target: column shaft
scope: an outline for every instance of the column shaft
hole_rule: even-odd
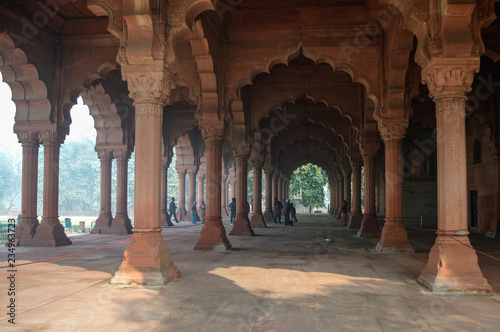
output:
[[[15,231],[16,237],[16,246],[23,246],[25,240],[31,240],[35,234],[36,229],[39,224],[37,217],[37,204],[38,182],[38,159],[39,145],[36,133],[20,133],[19,136],[23,135],[25,137],[20,137],[20,141],[22,145],[23,154],[22,165],[22,193],[21,210],[22,210],[20,222]]]
[[[168,212],[168,173],[169,163],[167,159],[163,160],[162,159],[161,168],[160,184],[161,188],[161,210],[160,223],[161,227],[165,227],[174,226],[171,221],[171,217]]]
[[[403,225],[402,198],[402,138],[396,138],[394,139],[385,139],[385,154],[386,202],[386,217],[380,240],[376,247],[376,251],[390,251],[413,252],[413,249],[409,243],[406,230]]]
[[[106,150],[98,151],[98,156],[100,160],[100,166],[101,170],[100,179],[100,213],[95,225],[91,232],[93,234],[109,234],[109,229],[111,225],[112,220],[111,207],[111,185],[112,163],[113,156],[112,151]]]
[[[364,213],[361,225],[357,235],[360,236],[375,236],[380,234],[380,230],[376,215],[376,202],[375,198],[376,192],[376,180],[375,176],[376,172],[376,150],[374,147],[373,151],[365,152],[363,153],[364,171]]]
[[[268,168],[264,168],[265,180],[265,201],[264,220],[266,223],[269,222],[273,222],[274,218],[273,217],[273,211],[272,213],[273,207],[272,205],[273,201],[273,196],[272,198],[273,193],[272,190],[273,184],[272,169]]]
[[[253,210],[251,220],[251,228],[266,228],[267,226],[264,221],[264,217],[262,213],[262,165],[260,161],[255,161],[252,163],[253,169]]]
[[[202,228],[199,240],[195,247],[196,250],[226,250],[231,248],[231,244],[227,238],[226,231],[222,223],[221,210],[221,187],[222,173],[221,175],[222,160],[223,127],[217,128],[210,126],[208,127],[201,127],[206,143],[206,213],[205,222]]]
[[[72,243],[65,234],[64,229],[59,220],[58,211],[59,172],[59,163],[60,145],[59,134],[55,132],[44,132],[41,138],[44,149],[44,165],[43,198],[43,215],[41,224],[36,228],[36,232],[31,242],[24,244],[31,246],[57,246],[68,245]]]
[[[359,229],[361,225],[362,219],[363,217],[361,213],[361,162],[357,161],[353,161],[351,166],[353,171],[352,175],[353,177],[353,196],[352,205],[351,218],[348,227],[350,229]]]
[[[255,235],[251,225],[250,221],[248,217],[247,204],[247,166],[248,162],[247,151],[243,151],[245,152],[236,153],[235,160],[236,158],[236,179],[237,183],[236,208],[236,215],[232,230],[229,234],[232,235]]]
[[[135,191],[134,201],[135,211],[134,218],[135,222],[134,235],[141,235],[130,242],[124,253],[124,259],[119,269],[111,281],[112,284],[132,284],[154,286],[164,285],[169,281],[180,277],[180,272],[171,260],[168,246],[161,234],[160,220],[161,204],[161,164],[163,101],[151,98],[149,93],[143,99],[139,96],[135,100]],[[128,82],[133,95],[134,80]],[[142,84],[139,91],[144,90]],[[142,72],[139,77],[144,77]]]
[[[185,192],[186,170],[184,169],[179,169],[181,170],[177,170],[178,174],[178,205],[177,214],[178,220],[182,220],[183,221],[188,220],[187,218],[187,214],[185,200]]]
[[[109,230],[110,234],[124,235],[133,233],[132,228],[131,221],[128,215],[127,207],[128,165],[129,154],[125,151],[115,151],[115,157],[117,161],[116,186],[116,213],[111,223]]]

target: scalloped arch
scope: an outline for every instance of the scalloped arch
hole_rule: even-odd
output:
[[[36,125],[52,125],[54,120],[53,118],[51,104],[47,97],[47,88],[44,82],[40,80],[37,68],[32,64],[28,63],[26,54],[20,49],[15,47],[14,43],[5,31],[0,34],[0,71],[3,77],[3,81],[8,84],[12,92],[12,99],[16,106],[14,130],[15,134],[21,131],[34,131]]]
[[[295,49],[272,57],[267,63],[256,66],[248,75],[237,80],[233,90],[230,93],[229,99],[230,103],[240,97],[240,90],[246,85],[252,85],[255,77],[259,74],[264,73],[269,74],[274,66],[281,64],[288,66],[291,60],[292,60],[301,52],[308,58],[312,60],[317,65],[321,63],[325,63],[331,66],[334,71],[343,71],[350,75],[353,83],[358,83],[364,86],[367,94],[367,98],[371,99],[378,108],[380,98],[372,92],[372,84],[368,78],[361,74],[351,65],[346,63],[338,62],[332,57],[328,55],[320,55],[316,56],[310,52],[300,42]]]
[[[92,11],[96,16],[108,16],[108,25],[107,30],[114,36],[120,40],[122,40],[123,32],[123,16],[120,10],[122,8],[114,8],[107,2],[100,0],[87,0],[87,5],[88,9]]]

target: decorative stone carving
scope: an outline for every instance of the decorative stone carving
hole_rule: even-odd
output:
[[[439,98],[440,95],[447,95],[454,94],[465,95],[471,88],[475,73],[477,73],[479,69],[479,58],[459,59],[441,59],[433,59],[422,71],[422,82],[428,85],[429,95],[434,98]]]
[[[224,139],[225,133],[225,129],[223,125],[221,124],[200,124],[200,129],[202,133],[202,135],[207,141],[212,140],[221,141],[221,143]]]
[[[408,126],[408,120],[401,121],[397,122],[389,121],[381,119],[378,126],[383,141],[394,140],[400,140],[404,138],[406,133],[406,130]]]

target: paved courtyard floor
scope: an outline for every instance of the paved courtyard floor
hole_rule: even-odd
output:
[[[163,287],[154,288],[109,286],[109,281],[121,263],[126,243],[86,254],[54,261],[18,267],[15,280],[16,325],[8,323],[7,308],[9,304],[7,270],[1,269],[0,287],[2,314],[0,318],[0,331],[169,331],[173,332],[279,331],[500,331],[500,262],[480,255],[479,260],[482,271],[494,289],[494,293],[478,295],[448,294],[434,294],[419,286],[415,280],[426,264],[429,249],[435,239],[432,232],[410,231],[409,236],[416,254],[374,253],[377,238],[358,238],[355,231],[341,226],[339,221],[324,215],[300,215],[298,224],[292,227],[271,224],[268,229],[257,229],[254,237],[229,237],[234,250],[222,252],[193,251],[202,226],[184,222],[162,231],[171,251],[171,256],[183,276]],[[55,248],[16,248],[17,264],[78,253],[122,241],[125,237],[98,235],[72,237],[73,245]],[[500,239],[487,239],[478,234],[471,234],[471,242],[477,248],[500,258]],[[0,265],[7,265],[7,247],[0,247]],[[224,223],[228,232],[231,226],[225,218]]]

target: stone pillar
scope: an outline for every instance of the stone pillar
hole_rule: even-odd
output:
[[[171,217],[168,212],[168,170],[170,163],[167,159],[162,159],[161,164],[161,193],[160,198],[161,196],[161,208],[160,227],[167,227],[174,226],[171,221]]]
[[[408,240],[407,233],[403,223],[402,194],[402,178],[403,174],[402,153],[402,139],[404,138],[408,121],[406,119],[405,123],[393,123],[379,126],[385,147],[385,158],[386,212],[385,224],[382,230],[381,238],[376,247],[376,251],[383,252],[387,251],[414,252]]]
[[[428,262],[422,273],[418,278],[419,283],[433,291],[444,291],[491,292],[492,288],[483,276],[479,267],[476,252],[468,247],[470,243],[468,236],[467,208],[468,204],[467,191],[466,139],[465,122],[465,103],[467,99],[466,94],[470,90],[474,75],[479,69],[479,58],[456,59],[434,58],[422,71],[422,77],[428,86],[430,94],[436,105],[437,147],[438,224],[439,233],[430,253]]]
[[[332,183],[333,189],[333,199],[331,211],[331,215],[337,217],[337,214],[339,206],[338,202],[339,200],[339,192],[338,185],[339,181],[337,175],[335,175],[335,177]]]
[[[100,213],[95,225],[91,232],[93,234],[109,234],[108,230],[109,230],[113,217],[111,211],[111,183],[112,165],[113,155],[112,151],[105,149],[107,150],[97,150],[98,157],[100,161],[100,167],[101,171],[100,178]]]
[[[251,220],[251,228],[267,228],[267,225],[265,224],[264,217],[262,213],[262,162],[258,160],[252,160],[253,176],[253,208]]]
[[[378,144],[373,144],[365,146],[367,145],[361,147],[364,165],[364,213],[360,228],[357,234],[359,237],[366,236],[376,236],[380,234],[380,230],[376,215],[376,190],[375,186],[376,182],[376,156],[379,146]]]
[[[334,186],[333,179],[329,178],[330,197],[330,203],[329,207],[328,212],[330,215],[333,215],[334,196]]]
[[[227,237],[225,228],[222,222],[221,211],[221,182],[222,176],[221,172],[222,166],[222,144],[224,140],[224,126],[222,125],[200,125],[202,133],[206,143],[206,211],[205,222],[202,228],[199,240],[195,247],[195,250],[226,250],[232,247]]]
[[[342,204],[344,197],[344,178],[343,173],[340,172],[339,174],[338,185],[338,197],[337,202],[338,206],[336,211],[336,215],[337,219],[341,219],[341,210]]]
[[[277,196],[279,201],[282,201],[283,197],[282,188],[283,187],[282,185],[283,177],[280,173],[278,176],[277,187]]]
[[[161,200],[161,168],[162,128],[163,108],[167,98],[160,89],[165,86],[168,78],[162,74],[163,67],[151,72],[141,66],[140,68],[122,67],[124,77],[126,77],[131,97],[134,101],[135,111],[135,207],[134,218],[135,222],[134,233],[137,237],[131,240],[124,252],[124,259],[119,269],[111,280],[112,284],[159,286],[179,277],[180,273],[172,261],[169,253],[169,249],[161,234],[160,220]]]
[[[269,222],[273,222],[274,218],[273,213],[273,193],[272,189],[273,185],[273,167],[271,166],[266,166],[265,168],[264,166],[265,184],[265,202],[264,217],[264,221],[265,223]]]
[[[224,172],[224,168],[221,169],[222,174],[221,185],[221,192],[222,196],[221,201],[221,214],[222,216],[226,216],[228,215],[227,210],[228,201],[227,203],[228,187],[228,180],[227,182],[228,175]]]
[[[352,178],[353,186],[352,204],[351,213],[351,218],[348,227],[350,229],[358,229],[361,227],[361,223],[363,218],[361,211],[361,168],[362,164],[361,160],[355,159],[351,161],[352,172],[353,180]]]
[[[73,244],[66,235],[63,227],[59,220],[58,211],[59,172],[59,163],[60,145],[64,138],[62,134],[57,132],[48,131],[39,133],[39,138],[44,147],[44,170],[43,193],[43,216],[40,225],[36,228],[36,232],[31,241],[24,243],[25,246],[59,246]]]
[[[196,199],[196,169],[194,168],[189,168],[188,171],[189,178],[188,180],[189,186],[188,191],[189,189],[188,195],[189,199],[189,203],[187,209],[187,213],[189,216],[189,220],[191,220],[190,218],[191,212],[191,208]],[[197,206],[199,206],[199,202],[197,202]]]
[[[205,200],[204,195],[204,182],[205,174],[198,172],[197,177],[197,182],[198,188],[197,193],[197,197],[198,207],[201,203],[201,202]]]
[[[351,171],[350,167],[348,168],[344,168],[343,174],[344,176],[344,199],[346,200],[348,208],[348,212],[351,207]]]
[[[247,206],[247,170],[249,150],[248,148],[233,149],[233,154],[235,155],[236,165],[236,179],[237,183],[236,188],[237,188],[236,203],[236,215],[232,230],[229,234],[232,235],[255,235],[248,217]]]
[[[24,246],[25,241],[31,241],[39,224],[37,216],[38,172],[38,159],[39,147],[38,136],[36,132],[20,132],[18,135],[19,141],[22,145],[23,156],[22,163],[22,192],[21,209],[22,211],[19,225],[16,228],[15,233],[17,246]]]
[[[116,150],[113,152],[117,162],[116,189],[116,214],[112,221],[108,232],[111,234],[121,235],[132,234],[132,228],[131,221],[128,215],[127,207],[128,161],[131,153],[126,150]]]
[[[276,168],[275,168],[273,172],[272,181],[272,194],[273,198],[272,199],[274,205],[274,198],[279,199],[278,192],[279,183],[278,185],[279,179],[279,173]],[[274,206],[273,207],[274,209]],[[273,217],[274,219],[274,216]]]
[[[187,219],[187,213],[185,201],[185,186],[186,174],[187,170],[183,168],[176,168],[176,170],[178,174],[178,201],[177,216],[178,220],[183,221],[189,220],[191,219]]]

